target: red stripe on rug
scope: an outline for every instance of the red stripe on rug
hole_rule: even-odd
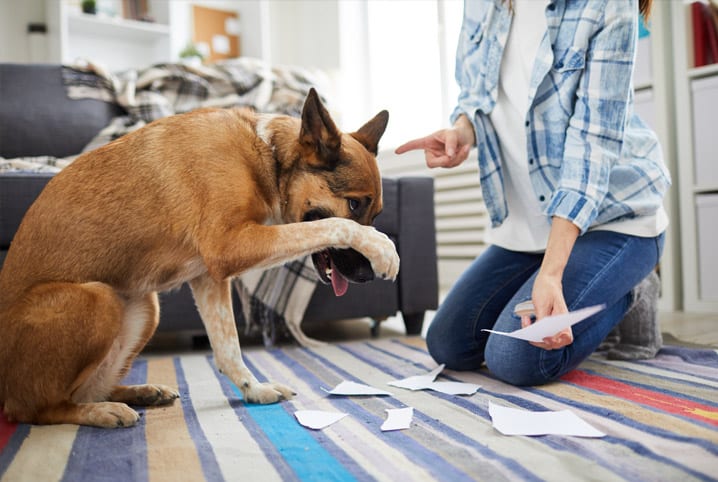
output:
[[[2,452],[10,439],[15,432],[17,428],[17,423],[11,423],[7,420],[2,412],[2,410],[0,407],[0,452]]]
[[[637,387],[600,376],[589,374],[580,370],[573,370],[561,378],[561,380],[646,405],[671,413],[702,421],[718,427],[718,410],[713,407]]]

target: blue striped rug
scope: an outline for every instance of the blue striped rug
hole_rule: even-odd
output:
[[[178,387],[182,397],[173,406],[142,410],[143,418],[134,428],[111,430],[72,426],[34,426],[11,424],[0,418],[0,481],[155,481],[384,480],[388,481],[539,480],[661,481],[718,480],[718,354],[712,350],[665,347],[655,360],[636,362],[610,362],[597,353],[559,382],[539,388],[516,388],[494,380],[487,372],[467,373],[445,371],[439,378],[480,384],[482,388],[471,397],[452,396],[430,391],[409,391],[387,386],[385,382],[425,372],[435,367],[419,337],[336,344],[314,349],[286,347],[269,351],[254,348],[245,352],[246,361],[259,379],[283,382],[299,393],[293,401],[267,406],[243,404],[237,388],[216,371],[211,356],[194,354],[172,357],[148,357],[135,362],[127,383],[156,382]],[[528,437],[504,436],[493,429],[488,412],[488,402],[531,410],[571,410],[608,436],[596,439],[553,436]],[[298,425],[293,412],[303,409],[339,411],[350,415],[320,432]],[[391,391],[393,397],[334,397],[324,392],[343,380],[355,381]],[[403,431],[380,432],[387,408],[414,407],[413,426]]]

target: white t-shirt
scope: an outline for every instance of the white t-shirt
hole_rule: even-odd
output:
[[[504,186],[509,215],[499,227],[489,227],[486,233],[486,242],[511,250],[526,252],[541,252],[545,250],[550,230],[550,221],[538,203],[530,181],[525,123],[529,107],[529,87],[536,54],[543,37],[547,32],[545,11],[548,1],[532,0],[512,0],[513,18],[501,63],[497,102],[490,115],[491,120],[501,145]],[[656,236],[665,230],[669,220],[662,207],[655,215],[620,221],[591,228],[597,230],[609,230],[626,234],[648,237]]]

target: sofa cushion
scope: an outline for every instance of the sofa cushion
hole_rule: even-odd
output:
[[[0,157],[8,158],[38,156],[45,155],[59,157],[65,157],[78,154],[99,131],[108,125],[113,117],[122,113],[122,109],[115,105],[94,99],[73,100],[67,97],[62,78],[62,66],[56,65],[0,64]]]
[[[0,177],[0,250],[7,250],[26,212],[52,177],[53,173],[3,173]]]

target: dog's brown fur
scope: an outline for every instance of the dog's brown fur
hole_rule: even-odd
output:
[[[388,113],[382,112],[352,135],[339,132],[313,89],[307,98],[301,120],[285,116],[256,115],[243,109],[208,109],[163,119],[79,158],[53,178],[28,211],[14,239],[0,274],[0,404],[9,420],[40,424],[69,423],[106,427],[133,426],[139,417],[128,405],[170,404],[179,394],[163,385],[118,386],[134,359],[154,333],[159,321],[158,293],[189,281],[214,352],[217,367],[241,389],[246,402],[271,403],[292,397],[292,390],[276,383],[259,383],[243,363],[231,304],[230,279],[248,269],[272,266],[332,247],[355,249],[369,259],[376,275],[395,279],[399,260],[391,240],[368,225],[382,209],[381,182],[375,159],[377,144],[386,126]]]

